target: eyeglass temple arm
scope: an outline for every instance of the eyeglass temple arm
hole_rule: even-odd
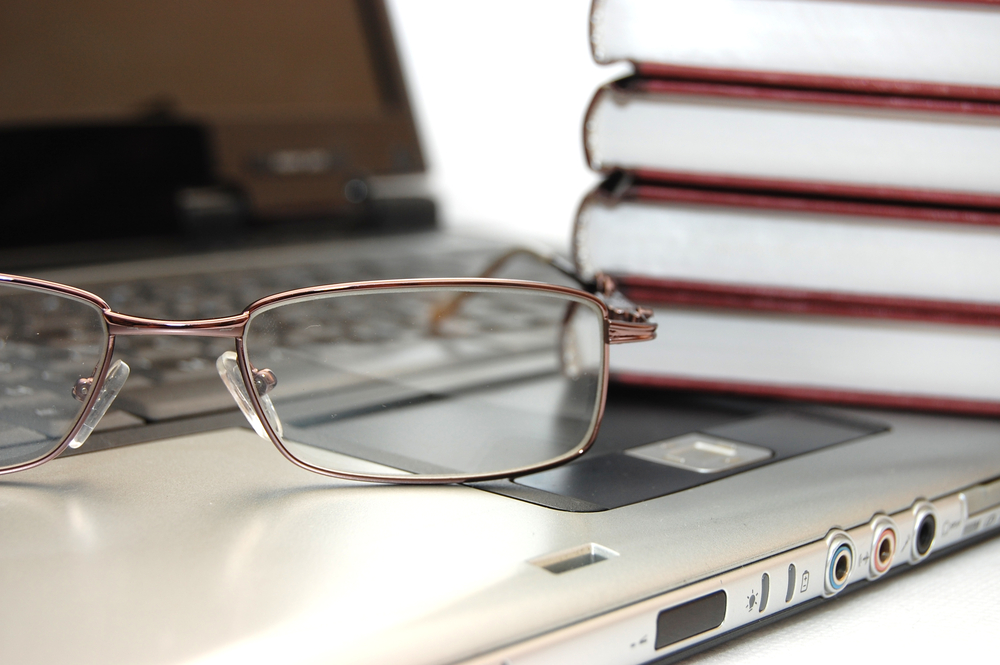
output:
[[[556,254],[547,256],[526,248],[515,248],[498,257],[482,272],[481,277],[491,277],[513,258],[519,255],[527,256],[549,265],[581,285],[583,289],[595,295],[603,301],[609,311],[609,343],[615,344],[655,340],[657,324],[649,321],[654,311],[637,305],[628,299],[617,287],[613,279],[602,273],[597,273],[592,281],[588,281],[581,277],[571,262],[566,258]]]

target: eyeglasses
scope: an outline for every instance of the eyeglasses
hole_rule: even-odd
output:
[[[170,321],[143,318],[115,312],[100,297],[77,288],[36,279],[0,274],[0,475],[32,468],[84,444],[130,375],[128,365],[112,357],[117,336],[174,335],[232,338],[236,348],[219,356],[216,365],[223,382],[256,433],[269,440],[293,463],[315,472],[344,479],[402,483],[454,483],[516,476],[568,462],[587,450],[595,438],[603,410],[608,380],[608,345],[654,339],[656,325],[648,321],[652,313],[628,302],[603,275],[580,289],[529,281],[493,278],[400,280],[333,284],[288,291],[257,300],[238,315],[206,320]]]

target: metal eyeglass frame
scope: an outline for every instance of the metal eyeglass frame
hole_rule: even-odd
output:
[[[655,338],[656,324],[649,321],[653,311],[635,306],[619,292],[610,278],[599,274],[594,282],[586,283],[570,269],[554,260],[545,259],[556,268],[577,280],[585,290],[530,281],[485,277],[471,278],[410,279],[355,282],[323,285],[281,292],[255,301],[240,314],[219,318],[196,320],[164,320],[144,318],[116,312],[99,296],[78,288],[44,280],[0,273],[0,284],[9,284],[76,298],[91,303],[102,311],[107,338],[104,355],[87,388],[84,406],[73,428],[53,451],[36,460],[1,470],[0,475],[26,470],[48,462],[61,454],[78,435],[101,396],[112,362],[116,336],[171,335],[234,338],[240,372],[247,396],[260,423],[271,441],[288,460],[300,467],[323,475],[342,479],[400,484],[445,484],[506,478],[547,469],[570,461],[588,450],[595,440],[604,409],[607,391],[609,345],[651,340]],[[255,311],[263,307],[312,295],[339,293],[430,288],[454,288],[459,290],[465,287],[478,288],[496,288],[565,295],[592,302],[603,315],[603,370],[596,418],[589,438],[571,451],[545,462],[500,472],[472,474],[402,475],[396,476],[363,474],[329,470],[311,465],[293,456],[286,448],[265,414],[257,387],[262,379],[250,364],[243,341],[246,328]],[[517,253],[532,253],[519,250],[503,256],[486,271],[488,275]]]

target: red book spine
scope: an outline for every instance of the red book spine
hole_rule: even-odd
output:
[[[678,305],[848,317],[904,320],[978,326],[1000,327],[1000,304],[931,300],[768,287],[721,284],[631,276],[619,276],[614,279],[630,299],[645,304],[671,304]]]
[[[804,401],[871,407],[923,410],[989,416],[1000,416],[1000,403],[975,400],[842,390],[797,386],[691,379],[650,374],[621,373],[613,372],[613,377],[616,381],[642,386],[682,390],[692,390]]]
[[[621,199],[633,199],[652,202],[672,202],[781,211],[797,211],[823,214],[918,220],[935,223],[949,223],[994,226],[1000,226],[1000,212],[959,208],[900,205],[852,200],[805,198],[733,191],[676,187],[636,180],[620,195]]]
[[[988,102],[896,96],[881,96],[819,90],[785,89],[743,85],[730,85],[711,82],[655,79],[636,77],[629,77],[610,84],[620,90],[651,93],[701,95],[734,98],[768,100],[781,102],[879,108],[925,112],[969,114],[991,116],[1000,116],[1000,104]]]
[[[879,95],[906,96],[993,102],[1000,101],[1000,88],[914,81],[820,75],[785,72],[771,72],[752,70],[719,69],[657,63],[635,62],[634,66],[637,73],[645,77],[717,82],[791,88],[839,91]]]
[[[814,195],[835,198],[849,198],[863,200],[881,200],[911,203],[990,209],[1000,209],[1000,195],[961,193],[941,190],[900,188],[879,186],[849,185],[836,183],[800,181],[793,180],[700,174],[685,172],[638,169],[633,171],[635,176],[648,181],[669,184],[739,190],[753,190],[778,194]]]

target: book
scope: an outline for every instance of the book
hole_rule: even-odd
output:
[[[991,100],[1000,100],[1000,2],[993,0],[898,1],[812,0],[594,0],[591,13],[591,48],[597,63],[631,60],[641,75],[892,94]]]
[[[585,117],[584,136],[585,150],[590,166],[599,171],[629,170],[642,179],[676,184],[720,187],[776,192],[1000,208],[1000,104],[779,89],[699,82],[630,77],[599,88]]]
[[[812,299],[799,292],[770,291],[713,284],[644,285],[638,280],[622,285],[631,299],[654,309],[658,328],[657,339],[647,344],[617,347],[611,357],[612,377],[618,381],[640,385],[854,405],[922,409],[998,416],[1000,407],[1000,305],[870,298],[867,303],[829,295]]]
[[[835,295],[839,302],[862,305],[894,298],[962,303],[1000,304],[1000,212],[898,205],[673,187],[633,180],[624,174],[616,174],[588,195],[579,208],[573,236],[574,261],[580,274],[609,273],[625,285],[640,286],[644,289],[673,288],[690,281],[753,288],[763,293],[776,289],[787,295],[794,290],[805,303]]]
[[[611,176],[583,201],[573,237],[576,265],[583,274],[609,273],[631,300],[655,310],[659,337],[647,345],[616,348],[609,358],[614,379],[635,384],[846,404],[1000,415],[1000,236],[1000,2],[852,0],[743,0],[739,1],[595,0],[592,10],[592,49],[597,62],[632,61],[638,74],[599,88],[584,119],[584,145],[590,167]]]
[[[1000,415],[1000,279],[1000,213],[672,187],[638,181],[618,173],[583,200],[574,232],[574,258],[581,273],[608,272],[630,299],[655,311],[659,338],[641,348],[615,349],[610,358],[612,375],[618,381],[641,385],[848,404]]]

